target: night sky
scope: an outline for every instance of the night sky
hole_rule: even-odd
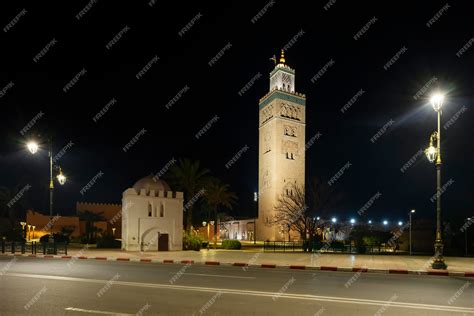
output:
[[[436,114],[428,102],[430,91],[441,89],[447,93],[442,126],[458,112],[458,120],[442,131],[443,185],[452,179],[442,196],[444,217],[459,220],[474,214],[473,147],[474,47],[468,47],[460,57],[455,54],[474,37],[473,9],[467,1],[443,1],[380,1],[363,5],[359,2],[337,0],[324,10],[327,1],[206,1],[82,1],[34,4],[15,2],[15,7],[0,5],[0,113],[0,185],[10,187],[32,185],[25,197],[34,209],[47,212],[48,198],[48,160],[45,150],[33,157],[25,148],[25,139],[52,136],[55,153],[70,142],[74,144],[58,162],[68,177],[66,185],[55,190],[55,212],[73,215],[76,201],[120,203],[122,192],[143,176],[158,172],[173,158],[197,159],[217,177],[230,184],[240,198],[231,215],[251,216],[253,192],[257,190],[258,164],[258,102],[268,91],[273,62],[268,59],[286,46],[286,63],[296,70],[296,91],[306,94],[306,141],[318,133],[323,134],[306,152],[306,181],[316,177],[327,181],[349,162],[350,166],[333,185],[344,197],[332,213],[342,218],[352,216],[379,191],[381,195],[366,212],[371,219],[405,220],[410,209],[415,208],[419,217],[434,219],[436,205],[429,200],[435,192],[435,167],[417,152],[426,147],[431,133],[436,127]],[[244,146],[250,147],[229,170],[224,165]],[[101,171],[104,175],[82,196],[81,189]],[[39,113],[44,113],[24,136],[19,132]],[[241,97],[238,92],[260,72],[261,76]],[[113,98],[117,101],[96,121],[92,120]],[[210,129],[198,139],[194,136],[217,115]],[[138,141],[125,152],[122,148],[144,129]],[[370,139],[385,125],[387,130],[373,143]],[[403,173],[399,170],[414,156],[417,160]],[[343,114],[340,109],[358,94],[357,99]],[[414,96],[427,84],[429,89],[415,100]],[[222,49],[223,55],[212,65],[208,64]],[[314,83],[310,80],[329,63],[325,70]],[[187,90],[169,107],[170,102],[182,89]],[[135,77],[149,63],[149,69]],[[77,75],[78,81],[67,88]],[[367,26],[360,36],[355,35]]]

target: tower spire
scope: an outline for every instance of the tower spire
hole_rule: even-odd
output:
[[[282,48],[281,53],[280,60],[278,61],[282,64],[285,64],[284,50]]]

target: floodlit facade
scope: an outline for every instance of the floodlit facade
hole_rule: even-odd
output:
[[[283,51],[281,57],[270,75],[270,85],[269,92],[259,101],[259,165],[258,220],[256,229],[258,240],[285,240],[285,235],[280,226],[273,221],[275,214],[274,208],[281,194],[291,194],[291,187],[295,185],[304,187],[305,183],[305,127],[306,123],[305,110],[306,99],[304,95],[295,91],[295,71],[286,64]]]

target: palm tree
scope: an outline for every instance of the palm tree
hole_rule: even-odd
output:
[[[207,169],[202,169],[199,161],[192,161],[188,159],[180,160],[178,164],[172,167],[166,177],[174,189],[183,191],[185,195],[185,211],[187,212],[186,221],[186,228],[189,233],[191,231],[193,220],[193,209],[196,202],[203,193],[204,187],[209,170]]]
[[[227,184],[222,184],[218,179],[212,179],[208,184],[205,191],[204,196],[206,203],[210,208],[213,212],[214,222],[215,220],[214,231],[214,248],[216,248],[217,240],[217,220],[218,208],[223,207],[229,209],[231,209],[238,199],[235,193],[230,191],[230,186]]]
[[[78,213],[80,220],[81,220],[85,221],[85,228],[86,236],[88,241],[91,239],[96,237],[95,233],[97,230],[94,225],[95,222],[105,220],[105,218],[102,211],[97,213],[86,210],[83,211]]]

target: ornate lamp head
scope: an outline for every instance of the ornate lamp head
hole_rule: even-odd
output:
[[[437,132],[435,132],[431,135],[430,140],[429,148],[425,149],[425,154],[430,162],[434,162],[436,159],[438,154],[438,150],[437,149],[433,144],[437,137]]]
[[[61,168],[59,168],[59,174],[57,175],[57,179],[60,184],[63,185],[64,185],[67,179],[65,175],[62,172]]]
[[[39,146],[35,141],[31,141],[27,143],[27,147],[29,151],[33,154],[34,154],[38,151],[39,147]]]
[[[441,110],[444,100],[444,95],[441,93],[437,93],[433,94],[430,100],[431,103],[435,111],[438,112]]]

